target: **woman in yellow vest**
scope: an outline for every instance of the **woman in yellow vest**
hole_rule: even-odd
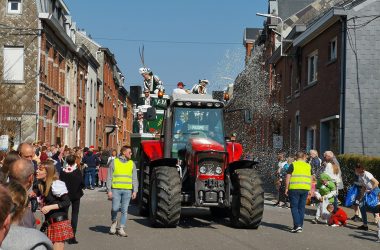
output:
[[[291,207],[291,211],[293,219],[293,229],[290,231],[293,233],[297,233],[302,232],[305,211],[306,201],[308,194],[311,189],[311,183],[312,175],[311,166],[306,161],[306,154],[303,152],[298,152],[296,155],[297,160],[292,163],[289,167],[287,172],[286,183],[286,187],[285,194],[289,196]]]
[[[126,237],[127,235],[124,229],[126,227],[128,207],[131,198],[135,200],[138,190],[138,183],[136,167],[133,161],[131,160],[132,152],[131,148],[128,146],[122,146],[120,153],[120,157],[115,158],[110,164],[108,172],[108,178],[106,183],[108,192],[108,198],[112,200],[112,204],[111,217],[112,222],[110,230],[110,234],[115,234],[117,231],[118,235]],[[119,209],[121,210],[121,214],[120,225],[119,229],[117,230],[117,223],[116,219]]]

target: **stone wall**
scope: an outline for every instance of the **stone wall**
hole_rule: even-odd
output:
[[[8,113],[10,116],[17,117],[18,122],[14,125],[20,126],[20,138],[13,142],[17,144],[23,141],[34,141],[36,138],[36,84],[38,75],[37,62],[38,40],[38,16],[35,0],[22,0],[22,14],[11,14],[7,13],[7,1],[1,1],[0,6],[0,29],[2,34],[0,37],[0,68],[1,72],[0,95],[2,100],[1,104],[3,113]],[[4,69],[3,60],[3,46],[18,46],[24,48],[24,82],[6,83],[3,80]],[[5,93],[8,93],[7,98],[4,98]]]
[[[348,11],[348,25],[346,74],[345,127],[344,125],[345,133],[344,139],[345,143],[345,153],[357,153],[371,155],[380,155],[380,90],[380,44],[379,40],[380,32],[380,19],[374,19],[380,12],[380,1],[368,0]],[[358,61],[356,61],[355,52],[357,56]]]

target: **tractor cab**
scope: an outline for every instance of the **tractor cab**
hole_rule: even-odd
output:
[[[171,153],[171,157],[179,158],[178,152],[182,150],[186,150],[191,139],[197,139],[207,145],[212,145],[219,150],[225,151],[226,149],[225,137],[223,123],[223,107],[222,103],[216,102],[202,102],[197,98],[190,102],[188,96],[186,102],[180,101],[175,101],[172,105],[172,111],[171,132],[172,136]]]

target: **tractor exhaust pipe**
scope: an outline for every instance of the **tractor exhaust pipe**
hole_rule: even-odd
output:
[[[199,195],[199,204],[202,205],[203,205],[204,201],[203,200],[204,195],[202,190],[201,192],[200,190]]]

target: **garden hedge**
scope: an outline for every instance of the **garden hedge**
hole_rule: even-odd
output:
[[[354,173],[356,164],[360,161],[368,172],[372,173],[377,180],[380,180],[380,157],[367,156],[355,154],[343,154],[338,156],[337,157],[338,161],[339,161],[342,173],[343,180],[346,187],[352,184],[355,177]]]

